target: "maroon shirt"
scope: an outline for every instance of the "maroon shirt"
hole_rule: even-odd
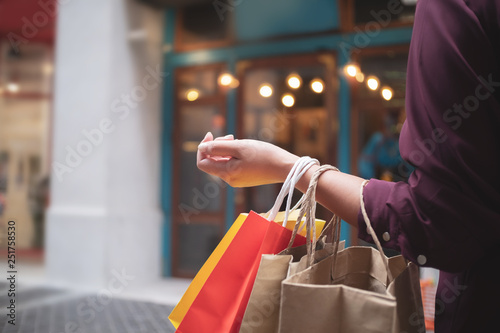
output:
[[[408,64],[406,99],[407,118],[400,137],[400,149],[402,157],[416,167],[406,183],[393,183],[372,179],[364,190],[365,205],[373,226],[384,246],[398,250],[408,259],[420,265],[437,268],[441,271],[436,300],[435,332],[489,332],[498,325],[497,320],[500,316],[500,264],[500,7],[500,0],[418,0]],[[370,242],[362,216],[359,214],[359,238]],[[401,165],[400,172],[406,172],[405,166]]]

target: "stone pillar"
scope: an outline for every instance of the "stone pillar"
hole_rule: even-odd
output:
[[[134,0],[60,0],[58,13],[55,70],[51,187],[51,198],[46,231],[46,266],[48,280],[59,285],[76,285],[100,288],[109,287],[118,271],[134,277],[130,283],[139,285],[161,279],[161,230],[163,215],[160,206],[161,87],[164,74],[162,70],[162,38],[164,13],[141,4]]]

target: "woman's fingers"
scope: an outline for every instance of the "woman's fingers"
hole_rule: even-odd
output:
[[[231,157],[239,159],[242,155],[242,151],[244,148],[240,140],[222,139],[218,140],[206,142],[202,142],[198,147],[198,151],[204,154],[211,156],[227,157]]]
[[[198,149],[197,154],[197,163],[202,160],[207,158],[208,157],[207,154],[204,153]],[[207,133],[204,138],[201,142],[203,143],[206,142],[213,141],[213,135],[211,132],[207,132]]]
[[[234,136],[231,134],[221,137],[218,137],[214,139],[215,141],[222,140],[234,140]]]
[[[219,156],[215,155],[210,157],[218,161],[227,161],[232,158],[230,157],[232,156]],[[214,141],[225,140],[234,140],[234,136],[231,134],[230,134],[223,137],[218,137],[214,139]]]

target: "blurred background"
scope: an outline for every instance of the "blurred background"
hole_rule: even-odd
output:
[[[131,277],[122,294],[137,299],[173,305],[240,212],[269,210],[280,188],[276,185],[236,190],[195,168],[197,145],[208,130],[216,136],[232,133],[238,138],[252,138],[271,142],[298,155],[308,155],[362,177],[404,181],[413,170],[399,158],[398,138],[405,116],[406,67],[416,0],[85,0],[0,0],[0,241],[3,259],[7,257],[7,223],[15,221],[19,284],[106,291],[119,273]],[[357,231],[344,224],[342,237],[351,245],[358,244]],[[434,273],[426,273],[425,280],[435,280]],[[328,212],[319,211],[320,217],[328,218]]]

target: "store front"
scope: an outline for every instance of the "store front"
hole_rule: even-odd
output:
[[[343,171],[359,174],[366,170],[378,178],[404,179],[410,170],[399,159],[399,150],[392,145],[404,120],[404,103],[406,64],[415,2],[370,2],[368,8],[364,1],[325,1],[317,1],[314,7],[303,1],[232,1],[218,7],[212,3],[168,11],[165,38],[165,70],[173,74],[166,78],[163,97],[162,187],[162,204],[165,214],[163,238],[163,274],[191,278],[210,254],[238,213],[252,210],[263,212],[270,208],[279,189],[277,185],[235,190],[219,180],[196,169],[196,147],[208,130],[217,136],[233,133],[238,138],[251,138],[270,142],[299,155],[308,155],[319,159],[321,163],[336,165]],[[342,237],[352,244],[357,242],[356,231],[344,224]],[[328,212],[319,211],[326,218]]]

